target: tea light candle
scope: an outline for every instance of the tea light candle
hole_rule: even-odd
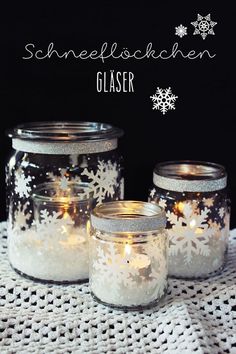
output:
[[[158,302],[165,293],[167,286],[167,260],[166,255],[167,243],[167,239],[164,228],[165,226],[165,216],[162,210],[158,207],[149,203],[128,201],[121,202],[112,202],[103,204],[95,208],[91,216],[90,261],[90,285],[92,293],[96,300],[111,306],[125,308],[141,308],[153,305]]]
[[[34,220],[30,226],[23,232],[19,233],[9,230],[11,241],[9,244],[9,258],[12,266],[18,271],[35,279],[54,282],[68,282],[83,281],[88,279],[88,240],[87,227],[89,220],[92,201],[90,193],[87,189],[87,185],[69,184],[68,190],[63,192],[63,196],[57,194],[59,189],[55,183],[48,183],[38,187],[33,197],[34,205]]]
[[[228,199],[226,191],[227,177],[224,167],[219,165],[207,162],[181,161],[165,162],[157,165],[154,171],[153,180],[154,184],[149,196],[149,201],[157,203],[165,208],[167,219],[167,226],[170,243],[168,252],[169,270],[169,275],[176,277],[189,278],[196,278],[209,276],[222,269],[224,265],[228,242],[229,226],[229,210]]]

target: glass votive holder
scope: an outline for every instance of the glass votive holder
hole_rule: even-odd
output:
[[[82,282],[88,280],[89,261],[88,260],[88,233],[90,214],[92,208],[93,198],[93,194],[87,184],[81,184],[68,182],[67,189],[61,190],[56,182],[50,182],[38,185],[32,196],[33,200],[33,204],[34,220],[30,228],[24,231],[21,236],[11,241],[9,249],[9,256],[10,262],[14,269],[22,274],[38,280],[50,282],[62,283],[71,282]]]
[[[115,308],[130,309],[141,309],[155,305],[163,296],[167,289],[167,251],[168,241],[165,230],[166,219],[164,211],[159,207],[151,203],[136,201],[117,201],[115,202],[108,202],[96,207],[92,212],[91,217],[91,232],[89,252],[90,252],[90,264],[89,268],[90,288],[93,296],[97,301]]]
[[[224,264],[228,246],[229,226],[230,210],[226,187],[227,183],[227,175],[224,167],[215,163],[192,161],[172,161],[157,164],[154,170],[153,179],[153,185],[149,193],[149,201],[154,202],[165,209],[167,220],[167,230],[169,237],[168,268],[170,276],[181,278],[203,278],[213,275],[222,270]]]

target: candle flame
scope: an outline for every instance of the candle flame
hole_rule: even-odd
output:
[[[181,213],[183,213],[184,207],[184,203],[183,202],[179,202],[178,204],[177,202],[177,210]]]
[[[128,244],[126,244],[125,247],[125,255],[130,255],[131,253],[131,246]]]

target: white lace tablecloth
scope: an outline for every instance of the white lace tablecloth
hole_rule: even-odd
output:
[[[230,245],[227,265],[221,275],[202,281],[169,280],[169,290],[163,304],[153,309],[140,312],[126,312],[114,310],[96,303],[92,298],[87,284],[66,286],[45,285],[28,280],[18,275],[10,268],[7,257],[7,248],[5,223],[0,223],[0,353],[95,353],[99,354],[108,353],[133,353],[137,354],[154,353],[179,353],[183,354],[198,353],[236,353],[236,230],[231,231]]]

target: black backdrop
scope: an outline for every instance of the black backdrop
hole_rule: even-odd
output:
[[[229,176],[233,209],[232,227],[236,225],[236,181],[234,112],[235,100],[234,54],[235,36],[234,10],[224,3],[195,2],[191,1],[141,2],[129,3],[124,6],[119,2],[102,1],[77,7],[68,2],[50,8],[40,2],[30,7],[21,4],[17,7],[11,3],[11,8],[3,11],[2,34],[1,66],[3,77],[1,84],[1,200],[4,205],[4,162],[10,151],[10,143],[4,135],[4,129],[22,122],[41,120],[81,120],[109,122],[124,129],[125,135],[121,142],[121,149],[125,158],[126,198],[146,199],[148,188],[152,181],[152,171],[156,162],[165,160],[184,159],[204,160],[221,163],[226,166]],[[214,59],[207,58],[191,60],[179,57],[167,60],[120,60],[108,59],[103,64],[101,60],[76,60],[71,56],[67,59],[58,59],[53,55],[51,59],[39,60],[23,60],[22,57],[29,55],[24,48],[26,44],[33,43],[37,49],[46,50],[50,42],[54,42],[55,48],[59,51],[74,49],[77,53],[83,49],[100,49],[103,42],[117,42],[120,48],[126,47],[131,50],[144,49],[150,41],[156,50],[166,49],[170,51],[174,43],[178,42],[179,48],[186,52],[192,49],[199,51],[206,49],[216,54]],[[96,72],[113,70],[134,72],[134,93],[97,93],[96,88]],[[161,112],[152,110],[152,104],[149,96],[155,92],[157,86],[165,88],[170,86],[178,97],[175,111],[169,111],[163,116]],[[217,21],[215,36],[209,35],[204,41],[200,35],[193,36],[194,29],[190,22],[195,21],[198,13],[204,16],[210,13],[213,21]],[[175,35],[175,27],[180,24],[188,27],[188,35],[181,39]],[[5,218],[5,207],[1,211],[1,219]]]

